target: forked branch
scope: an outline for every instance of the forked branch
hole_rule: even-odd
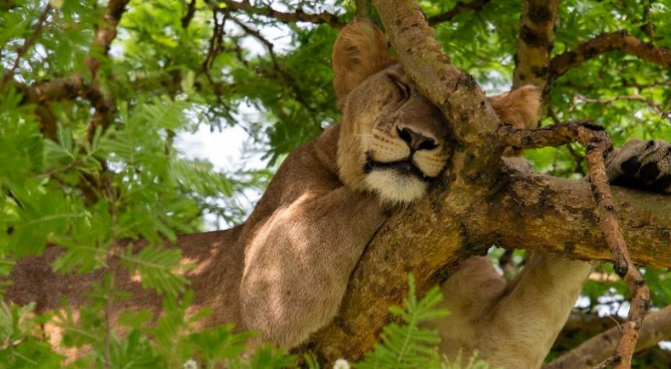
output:
[[[617,216],[608,180],[604,158],[612,149],[609,135],[600,126],[595,126],[585,121],[556,125],[536,130],[517,130],[509,126],[503,126],[499,131],[504,142],[511,146],[522,148],[533,148],[562,145],[575,142],[579,142],[586,146],[586,158],[588,162],[593,195],[597,205],[596,211],[602,232],[610,251],[616,273],[626,282],[633,296],[629,313],[626,321],[623,325],[622,334],[614,354],[604,362],[614,365],[616,369],[626,369],[631,367],[631,359],[635,349],[640,329],[645,315],[650,305],[650,292],[641,275],[630,257]]]

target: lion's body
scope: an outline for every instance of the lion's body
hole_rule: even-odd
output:
[[[378,30],[362,22],[356,22],[344,29],[334,49],[335,85],[344,120],[324,131],[319,137],[295,150],[283,163],[245,225],[230,230],[180,237],[176,246],[182,249],[185,261],[199,266],[188,273],[195,296],[193,311],[205,307],[214,310],[204,325],[232,323],[243,329],[259,330],[263,339],[290,348],[301,344],[313,333],[330,322],[337,313],[351,273],[368,243],[398,204],[407,204],[424,195],[432,180],[441,174],[451,156],[451,140],[441,113],[412,87],[400,68],[388,57],[385,39]],[[436,324],[443,339],[442,350],[452,359],[460,349],[464,358],[477,349],[492,365],[513,369],[536,368],[540,366],[569,313],[592,266],[586,263],[537,254],[514,280],[508,283],[497,273],[486,258],[476,257],[465,262],[443,285],[445,304],[452,312],[452,316]],[[99,275],[65,276],[51,272],[50,265],[59,251],[50,248],[43,257],[22,259],[14,269],[8,298],[19,303],[37,302],[38,310],[57,309],[64,297],[75,308],[83,302],[82,294]],[[534,87],[526,86],[511,93],[492,98],[490,102],[500,117],[515,126],[524,127],[536,123],[540,97]],[[112,259],[109,266],[117,271],[119,286],[134,293],[131,300],[119,302],[111,311],[118,312],[131,307],[160,309],[160,296],[142,289],[138,280],[131,278]],[[51,326],[48,332],[56,345],[59,333]]]

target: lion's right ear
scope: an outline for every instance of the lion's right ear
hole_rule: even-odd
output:
[[[382,32],[371,22],[357,19],[350,23],[342,29],[335,43],[332,58],[334,73],[334,86],[338,101],[337,105],[341,109],[347,95],[365,79],[375,73],[393,64],[394,60],[388,55],[387,41]]]
[[[512,125],[516,128],[523,129],[529,129],[536,128],[541,117],[541,92],[537,86],[528,84],[506,93],[500,95],[488,97],[490,103],[501,121]]]

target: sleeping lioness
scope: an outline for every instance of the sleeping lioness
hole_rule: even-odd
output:
[[[450,133],[440,112],[409,83],[401,67],[388,55],[386,39],[376,27],[357,20],[342,30],[333,50],[334,84],[344,120],[325,130],[320,136],[298,148],[286,159],[246,223],[230,230],[180,237],[177,246],[183,250],[185,260],[199,266],[188,273],[195,295],[194,310],[209,306],[213,311],[203,325],[234,323],[243,329],[260,331],[262,339],[289,348],[297,346],[335,317],[347,286],[348,280],[366,245],[397,206],[419,200],[444,169],[452,153]],[[571,309],[593,265],[537,253],[510,284],[498,275],[485,257],[467,259],[442,287],[451,316],[437,323],[443,341],[441,348],[450,359],[461,349],[464,358],[476,349],[491,365],[512,369],[539,368]],[[21,259],[12,274],[13,285],[7,298],[19,303],[37,302],[37,310],[56,309],[64,296],[74,308],[83,303],[82,294],[103,271],[84,276],[53,274],[49,266],[59,252],[51,247],[43,257]],[[670,146],[662,141],[631,142],[613,156],[609,170],[612,179],[662,192],[671,192]],[[500,120],[522,128],[538,121],[539,93],[535,87],[527,86],[489,99]],[[112,310],[116,313],[130,307],[160,309],[161,298],[143,289],[111,260],[111,268],[120,270],[117,278],[121,288],[133,292],[133,299],[120,301]],[[55,346],[61,337],[56,327],[45,328]]]

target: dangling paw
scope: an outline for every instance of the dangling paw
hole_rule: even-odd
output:
[[[627,187],[662,193],[671,193],[671,144],[661,140],[651,140],[645,141],[633,140],[628,142],[622,147],[614,151],[610,156],[607,165],[608,176],[612,184]]]

